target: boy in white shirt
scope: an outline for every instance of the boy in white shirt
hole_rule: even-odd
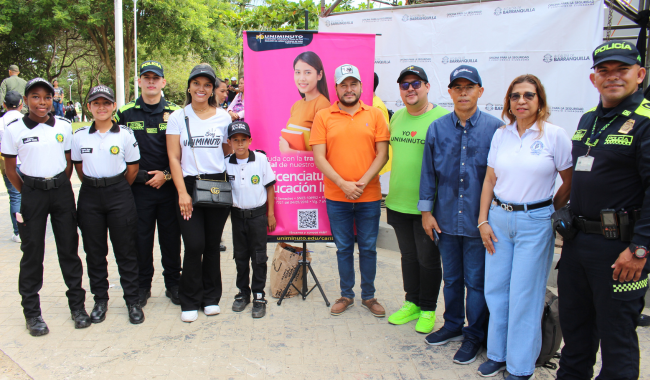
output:
[[[228,126],[228,143],[235,152],[226,157],[226,162],[228,177],[232,186],[233,204],[231,211],[231,217],[234,251],[237,273],[236,285],[240,289],[231,308],[236,312],[242,312],[250,302],[251,290],[254,296],[252,314],[253,318],[262,318],[265,314],[266,304],[264,288],[266,281],[268,259],[266,250],[267,238],[267,226],[269,231],[275,231],[276,221],[274,215],[274,205],[275,195],[273,186],[276,181],[275,175],[264,152],[260,151],[252,151],[248,149],[252,140],[248,124],[242,121],[235,121]],[[249,261],[252,268],[252,281],[249,287]]]

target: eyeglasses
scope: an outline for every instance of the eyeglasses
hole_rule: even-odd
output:
[[[412,86],[414,90],[420,89],[424,81],[415,80],[417,81],[409,82],[401,82],[400,85],[399,84],[401,90],[406,91],[408,90],[410,86]]]
[[[536,94],[537,93],[531,92],[525,92],[523,95],[523,96],[527,101],[531,101],[535,98]],[[519,93],[511,93],[509,96],[511,101],[518,101],[521,97],[522,95]]]
[[[467,93],[471,92],[478,87],[475,85],[469,85],[467,86],[453,86],[452,89],[454,92],[459,93],[467,92]]]

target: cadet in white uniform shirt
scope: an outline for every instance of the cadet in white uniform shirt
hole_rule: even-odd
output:
[[[41,315],[39,294],[43,281],[43,265],[47,219],[50,215],[62,275],[68,288],[66,294],[76,329],[90,326],[90,318],[85,310],[85,291],[82,287],[83,266],[78,254],[78,239],[75,203],[70,178],[72,171],[72,164],[70,154],[72,135],[71,124],[65,119],[50,115],[54,90],[49,82],[41,78],[35,78],[26,83],[24,102],[29,106],[29,114],[8,124],[4,132],[1,151],[5,161],[8,178],[22,196],[20,212],[17,216],[23,254],[20,264],[20,272],[18,282],[27,328],[32,336],[46,335],[49,330]],[[21,168],[22,178],[16,171],[16,157],[22,162]]]
[[[90,127],[81,128],[74,133],[72,145],[72,158],[77,174],[82,181],[78,202],[79,225],[83,240],[91,291],[94,295],[95,305],[91,314],[91,323],[102,323],[105,319],[109,297],[108,292],[109,288],[107,262],[108,249],[107,240],[107,231],[111,232],[110,237],[119,273],[130,322],[134,324],[139,324],[145,321],[138,294],[138,272],[136,238],[137,213],[133,195],[130,186],[134,181],[139,169],[140,152],[132,130],[111,120],[116,107],[112,89],[104,85],[99,85],[90,90],[88,101],[88,108],[95,120]]]
[[[273,186],[276,181],[275,175],[264,152],[258,151],[253,152],[248,149],[252,139],[248,124],[242,121],[235,121],[228,128],[228,143],[235,152],[227,158],[227,171],[232,188],[233,202],[231,213],[234,253],[237,271],[236,284],[239,290],[232,307],[233,311],[242,312],[250,301],[251,289],[254,296],[252,312],[253,318],[262,318],[265,314],[266,303],[264,289],[266,281],[267,269],[267,225],[270,232],[275,229],[274,207],[275,195]],[[253,271],[252,282],[249,287],[249,260]]]
[[[7,125],[11,122],[24,116],[22,112],[23,106],[23,96],[16,91],[8,91],[4,100],[4,106],[8,111],[1,117],[2,121],[0,124],[0,140]],[[20,210],[21,196],[20,194],[11,183],[6,175],[4,164],[4,160],[1,165],[4,182],[9,195],[10,209],[10,217],[12,221],[13,229],[11,240],[17,243],[21,242],[19,235],[18,224],[16,219],[16,215]],[[20,161],[17,159],[17,166],[19,175]]]

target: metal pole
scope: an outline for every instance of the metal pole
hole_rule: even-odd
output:
[[[123,35],[122,0],[114,0],[115,24],[115,57],[116,87],[116,98],[117,108],[121,107],[125,104],[124,93],[124,58]]]
[[[134,99],[138,99],[138,71],[137,50],[137,0],[134,0]]]
[[[308,10],[306,10],[304,11],[305,23],[304,30],[308,30],[308,17],[309,13]]]

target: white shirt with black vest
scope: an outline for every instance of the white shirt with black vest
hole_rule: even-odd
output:
[[[89,127],[80,128],[75,133],[72,140],[72,160],[74,164],[83,163],[83,173],[87,176],[97,178],[103,178],[112,177],[124,172],[127,165],[137,164],[140,159],[140,154],[137,142],[132,130],[125,126],[121,126],[114,122],[111,129],[105,133],[101,133],[95,129],[94,123]]]
[[[18,157],[22,163],[20,169],[23,174],[31,177],[50,178],[66,170],[67,164],[65,154],[71,150],[72,136],[72,126],[68,120],[57,116],[52,116],[44,123],[38,123],[32,120],[27,115],[8,124],[5,129],[0,150],[3,157],[11,158]]]
[[[275,174],[270,165],[267,157],[263,152],[257,151],[249,151],[249,155],[248,159],[237,159],[235,153],[226,157],[226,163],[229,181],[232,187],[233,201],[233,207],[244,209],[253,209],[264,205],[267,201],[267,193],[266,188],[275,184],[276,180]]]

